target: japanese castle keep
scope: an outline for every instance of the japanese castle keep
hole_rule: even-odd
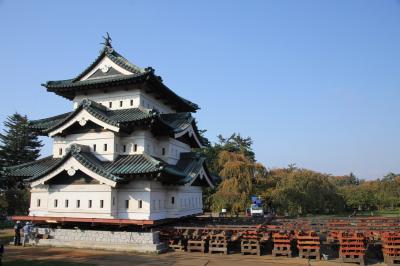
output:
[[[131,63],[113,49],[110,40],[108,36],[98,58],[80,74],[72,79],[46,82],[43,86],[48,90],[73,102],[73,111],[55,116],[30,122],[30,126],[40,135],[52,137],[53,141],[53,155],[30,163],[8,168],[8,175],[22,177],[29,182],[31,189],[31,197],[29,213],[25,220],[42,221],[60,221],[81,222],[90,221],[141,224],[152,224],[158,220],[182,217],[202,213],[202,187],[213,186],[213,182],[204,162],[204,158],[191,150],[203,146],[202,138],[199,134],[193,114],[199,107],[195,104],[179,96],[167,87],[151,67],[143,69]]]

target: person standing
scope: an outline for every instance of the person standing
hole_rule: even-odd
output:
[[[21,225],[20,221],[17,221],[14,227],[15,232],[14,237],[14,245],[17,246],[21,245]]]
[[[25,225],[22,229],[23,233],[23,247],[25,247],[26,243],[29,242],[30,231],[31,229],[29,221],[28,223],[27,221]]]

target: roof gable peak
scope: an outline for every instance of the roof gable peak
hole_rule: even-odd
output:
[[[145,73],[145,69],[143,69],[132,63],[120,54],[112,47],[111,42],[111,38],[107,32],[104,37],[103,47],[100,51],[100,55],[95,59],[93,63],[89,65],[86,69],[73,79],[73,82],[96,78],[96,79],[109,77],[112,76],[133,75],[137,75]]]

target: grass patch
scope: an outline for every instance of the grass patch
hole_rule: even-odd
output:
[[[367,216],[372,216],[370,215],[377,216],[394,217],[399,217],[400,215],[400,209],[385,209],[383,210],[367,211],[363,212],[359,212],[358,215]]]
[[[51,260],[23,260],[19,259],[17,260],[12,260],[4,261],[3,265],[6,266],[52,266],[56,265],[59,266],[91,266],[95,264],[77,263],[70,262]]]

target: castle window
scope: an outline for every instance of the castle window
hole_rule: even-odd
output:
[[[134,152],[137,152],[137,144],[134,144]]]
[[[143,205],[142,204],[142,200],[139,200],[138,203],[138,208],[141,209]]]
[[[69,204],[69,200],[65,200],[65,208],[68,208]]]
[[[165,148],[162,148],[162,154],[164,157],[165,153]]]
[[[112,200],[112,204],[114,207],[115,203],[115,197],[113,197]]]
[[[104,144],[104,151],[107,151],[107,144]]]
[[[128,209],[129,209],[129,200],[125,200],[125,208]]]
[[[153,209],[156,210],[156,204],[154,199],[152,202]]]
[[[80,208],[80,200],[77,200],[76,203],[76,208]]]
[[[123,151],[125,154],[126,150],[126,145],[123,145]]]
[[[174,204],[175,202],[175,197],[173,195],[171,198],[171,204]]]
[[[120,101],[120,107],[123,107],[123,101]]]
[[[104,200],[100,200],[100,208],[103,208],[104,206]]]
[[[93,144],[93,151],[96,152],[96,144]]]
[[[88,203],[88,208],[92,208],[92,200],[89,200]]]
[[[112,102],[109,102],[109,108],[112,108]]]
[[[62,148],[59,148],[59,154],[61,157],[62,153]]]
[[[56,198],[54,201],[54,207],[57,208],[58,204],[58,200]]]
[[[40,207],[41,201],[40,199],[37,199],[37,207]]]
[[[130,101],[130,105],[133,106],[133,102],[135,101],[131,100]]]

